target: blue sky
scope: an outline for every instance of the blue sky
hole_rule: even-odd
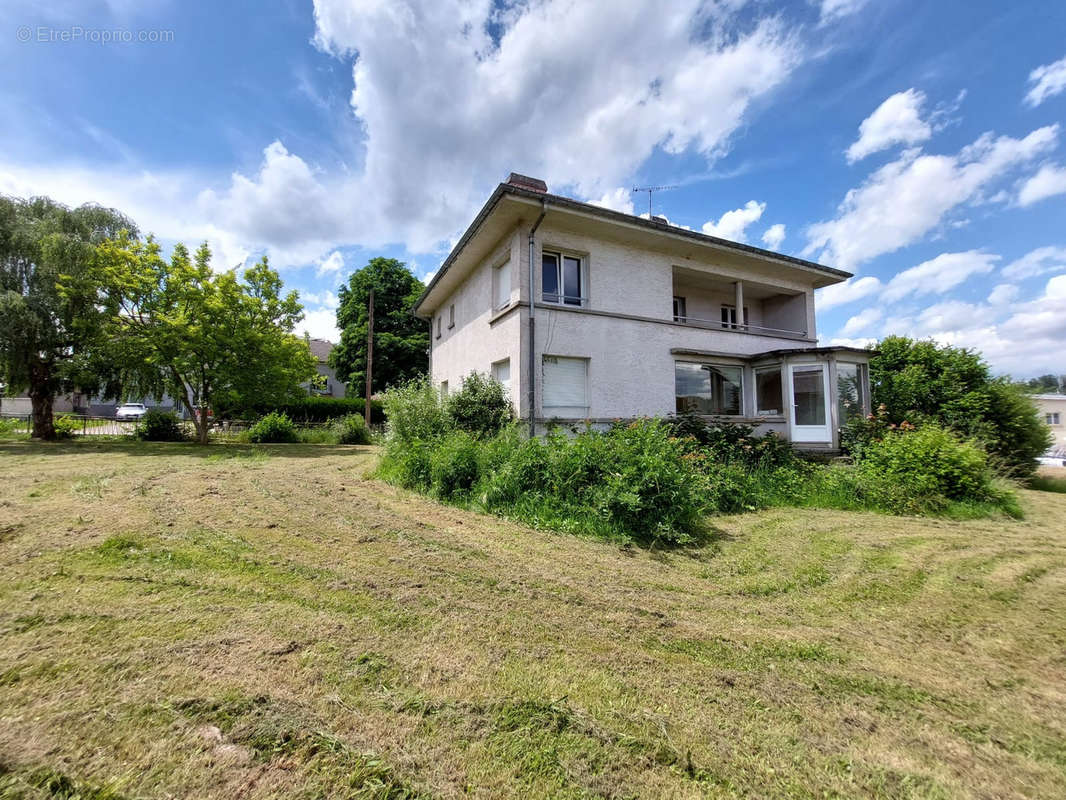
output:
[[[0,113],[0,193],[49,195],[71,204],[94,201],[123,209],[166,243],[210,241],[221,268],[267,252],[290,286],[301,289],[312,334],[332,337],[336,289],[349,273],[379,253],[402,258],[422,277],[432,273],[495,185],[512,170],[545,178],[553,191],[639,214],[647,201],[630,193],[633,184],[678,184],[681,188],[655,195],[655,210],[674,223],[821,261],[857,273],[849,284],[820,292],[818,322],[821,342],[866,342],[892,332],[980,348],[997,369],[1022,377],[1066,368],[1066,3],[861,0],[612,2],[608,5],[554,0],[503,5],[486,0],[282,0],[276,3],[131,0],[36,3],[0,0],[6,33],[0,35]]]

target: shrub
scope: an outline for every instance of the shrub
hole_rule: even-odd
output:
[[[946,429],[933,425],[927,425],[915,430],[894,430],[864,448],[858,471],[861,477],[877,491],[889,495],[883,499],[886,506],[897,507],[939,497],[949,500],[985,502],[1000,499],[1003,493],[994,486],[995,476],[989,465],[987,454],[980,445],[972,441],[963,441]]]
[[[83,427],[83,423],[74,417],[66,415],[60,415],[53,418],[53,425],[57,439],[72,439],[75,433]]]
[[[444,403],[445,412],[450,423],[455,427],[478,436],[492,436],[496,434],[514,419],[514,412],[501,384],[493,378],[474,372],[463,379],[461,389],[448,397]]]
[[[362,415],[356,414],[349,414],[336,420],[331,427],[338,444],[359,444],[364,445],[370,443],[370,435]]]
[[[143,441],[177,442],[184,440],[185,436],[178,418],[174,412],[169,412],[158,409],[149,409],[138,422],[134,430],[134,436]]]
[[[973,351],[893,336],[881,341],[869,364],[873,403],[885,405],[888,422],[900,425],[904,420],[921,425],[930,422],[950,428],[962,436],[980,440],[988,452],[1017,475],[1031,475],[1036,467],[1036,458],[1049,446],[1048,431],[1037,415],[1035,405],[1022,388],[992,377],[989,366]]]
[[[448,418],[439,393],[427,378],[419,378],[402,385],[388,389],[383,395],[382,402],[387,420],[389,439],[403,443],[423,442],[441,437],[449,430]]]
[[[751,466],[763,466],[792,464],[796,459],[795,453],[790,444],[775,433],[770,432],[763,436],[755,436],[751,426],[726,422],[708,422],[698,415],[690,413],[682,413],[667,419],[667,424],[676,437],[693,439],[707,456],[716,461],[730,463],[742,463]]]
[[[21,420],[14,418],[4,418],[0,417],[0,436],[12,434],[21,427]]]
[[[431,450],[429,458],[430,481],[433,491],[439,497],[446,500],[468,493],[478,479],[479,445],[472,435],[464,431],[455,431],[444,438]]]
[[[298,441],[298,433],[291,419],[283,413],[271,412],[258,421],[248,432],[248,441],[255,443],[290,443]]]

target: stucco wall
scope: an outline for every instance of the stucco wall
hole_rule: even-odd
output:
[[[489,375],[493,362],[510,359],[512,405],[519,410],[519,388],[521,325],[518,311],[502,312],[493,309],[493,269],[506,260],[511,261],[511,300],[517,303],[519,278],[516,266],[519,260],[517,251],[519,238],[516,234],[501,241],[489,257],[483,260],[459,287],[443,302],[439,312],[431,322],[431,378],[436,387],[446,380],[450,391],[461,386],[462,379],[474,371]],[[449,329],[449,307],[455,305],[455,326]],[[437,316],[441,317],[440,334],[437,338]]]
[[[1049,413],[1059,413],[1060,424],[1048,426],[1055,438],[1054,447],[1066,447],[1066,396],[1058,397],[1041,396],[1033,399],[1040,411],[1041,419],[1045,419],[1045,415]]]

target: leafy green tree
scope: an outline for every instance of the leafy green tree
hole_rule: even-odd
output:
[[[1056,394],[1066,390],[1066,376],[1057,376],[1053,374],[1047,374],[1028,380],[1025,384],[1026,388],[1035,393],[1039,393]]]
[[[9,394],[27,390],[32,404],[34,438],[54,439],[53,406],[56,394],[77,389],[93,391],[97,380],[90,365],[91,345],[98,339],[105,317],[97,301],[97,287],[90,275],[99,244],[123,230],[135,237],[136,226],[118,211],[89,204],[73,210],[45,197],[23,199],[0,196],[0,376]]]
[[[199,442],[207,443],[211,409],[238,406],[256,401],[280,402],[306,395],[299,385],[315,375],[315,361],[304,339],[291,333],[303,315],[296,291],[281,296],[282,282],[265,257],[238,277],[236,270],[213,273],[206,242],[191,256],[182,244],[175,246],[169,263],[161,257],[159,245],[151,238],[142,244],[123,237],[102,246],[97,277],[104,288],[111,315],[107,330],[110,361],[126,390],[160,397],[165,393],[180,398],[193,413]]]
[[[369,293],[374,290],[374,343],[372,388],[374,392],[406,382],[426,372],[428,368],[429,328],[426,322],[413,316],[411,309],[425,287],[402,262],[389,258],[375,257],[366,266],[352,274],[347,285],[340,288],[337,320],[341,333],[340,342],[330,354],[330,364],[347,383],[349,395],[360,396],[365,391]]]
[[[1050,435],[1027,391],[1004,378],[995,378],[979,354],[967,349],[938,345],[931,341],[918,341],[892,335],[881,341],[869,364],[874,407],[883,404],[890,423],[934,421],[968,437],[978,438],[1005,465],[1019,475],[1030,475],[1036,467],[1035,459],[1050,446]]]

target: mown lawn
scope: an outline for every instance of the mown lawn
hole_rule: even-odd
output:
[[[1066,797],[1066,494],[1022,491],[1026,519],[954,522],[811,510],[780,510],[713,520],[714,540],[686,551],[649,551],[548,533],[446,507],[362,477],[375,458],[373,449],[324,446],[212,447],[75,443],[62,445],[0,444],[0,797],[114,798],[413,797]]]

